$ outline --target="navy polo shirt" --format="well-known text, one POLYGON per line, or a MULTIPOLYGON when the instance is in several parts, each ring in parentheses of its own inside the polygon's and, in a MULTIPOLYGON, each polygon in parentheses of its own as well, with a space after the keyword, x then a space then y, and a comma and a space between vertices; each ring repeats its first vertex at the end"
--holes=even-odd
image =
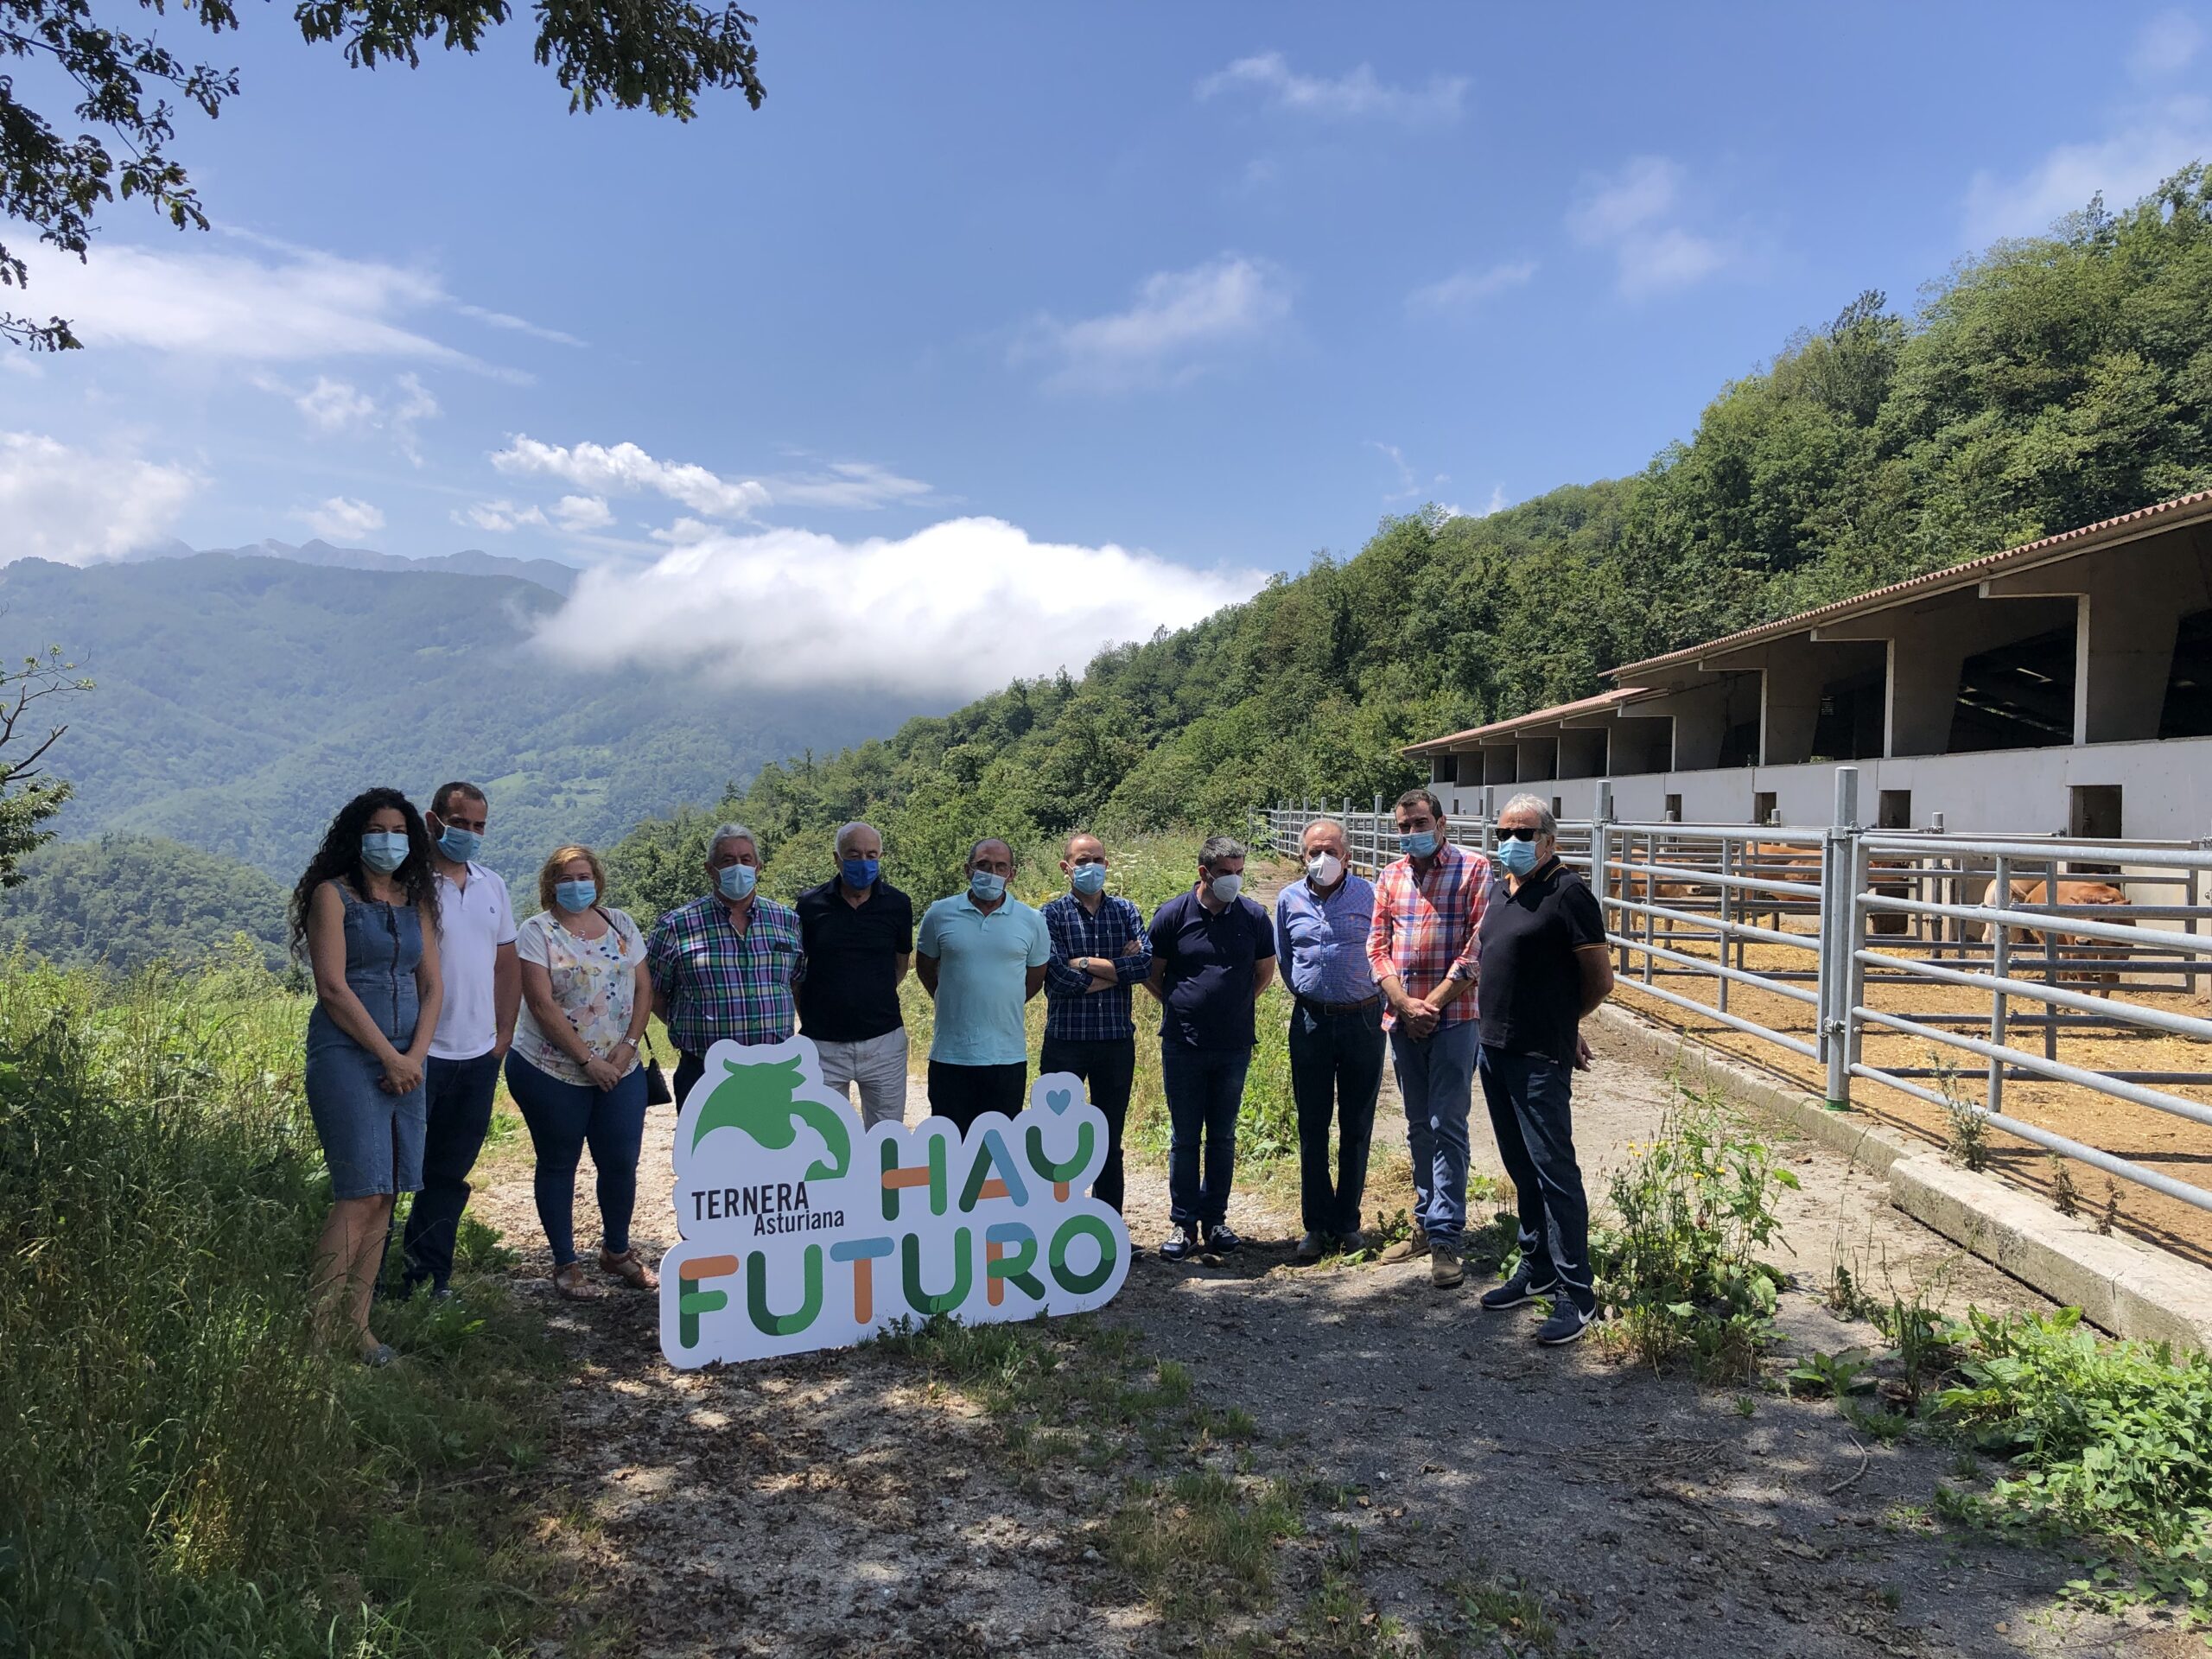
POLYGON ((1160 905, 1148 929, 1155 963, 1165 965, 1162 1042, 1198 1050, 1248 1049, 1255 1045, 1254 985, 1257 962, 1275 956, 1274 931, 1267 914, 1255 901, 1242 896, 1218 913, 1209 912, 1192 891, 1160 905))

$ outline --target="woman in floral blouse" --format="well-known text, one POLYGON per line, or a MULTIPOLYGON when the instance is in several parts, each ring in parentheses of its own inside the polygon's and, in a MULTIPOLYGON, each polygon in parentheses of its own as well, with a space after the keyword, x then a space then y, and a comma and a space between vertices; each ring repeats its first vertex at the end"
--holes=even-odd
POLYGON ((574 1190, 582 1151, 588 1143, 594 1163, 603 1236, 599 1268, 635 1288, 652 1289, 658 1283, 628 1238, 648 1095, 638 1048, 651 1014, 652 988, 641 933, 628 914, 600 903, 607 887, 603 867, 589 848, 574 844, 556 849, 541 871, 538 886, 542 910, 517 930, 524 1003, 505 1069, 507 1084, 531 1132, 537 1160, 533 1185, 539 1217, 552 1249, 556 1291, 573 1300, 600 1295, 576 1255, 573 1226, 574 1190))

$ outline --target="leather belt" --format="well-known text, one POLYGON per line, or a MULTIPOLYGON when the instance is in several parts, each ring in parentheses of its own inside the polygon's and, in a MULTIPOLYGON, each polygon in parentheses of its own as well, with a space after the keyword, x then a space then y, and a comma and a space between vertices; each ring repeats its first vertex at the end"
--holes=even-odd
POLYGON ((1301 995, 1295 998, 1299 1004, 1328 1016, 1340 1016, 1360 1013, 1376 1006, 1380 1000, 1379 994, 1357 1002, 1344 1003, 1330 1003, 1301 995))

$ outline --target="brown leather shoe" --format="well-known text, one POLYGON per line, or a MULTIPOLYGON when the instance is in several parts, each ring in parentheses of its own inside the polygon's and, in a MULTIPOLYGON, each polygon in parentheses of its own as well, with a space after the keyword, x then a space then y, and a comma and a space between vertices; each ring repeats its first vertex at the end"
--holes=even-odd
POLYGON ((660 1282, 656 1273, 646 1265, 633 1246, 619 1255, 602 1250, 598 1260, 601 1270, 615 1276, 632 1287, 641 1290, 657 1289, 660 1282))
POLYGON ((1458 1287, 1464 1279, 1464 1259, 1457 1242, 1450 1245, 1439 1244, 1433 1248, 1430 1257, 1432 1281, 1433 1286, 1441 1289, 1458 1287))
POLYGON ((1425 1232, 1416 1228, 1408 1237, 1390 1244, 1381 1252, 1377 1259, 1382 1263, 1398 1263, 1410 1261, 1420 1255, 1427 1254, 1430 1249, 1425 1232))

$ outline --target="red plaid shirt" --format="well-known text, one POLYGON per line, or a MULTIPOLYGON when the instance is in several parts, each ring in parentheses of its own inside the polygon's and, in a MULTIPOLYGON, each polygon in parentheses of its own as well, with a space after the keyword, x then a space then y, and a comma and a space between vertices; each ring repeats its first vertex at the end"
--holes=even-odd
MULTIPOLYGON (((1477 976, 1478 938, 1491 877, 1490 861, 1447 842, 1440 846, 1427 871, 1417 878, 1412 857, 1403 856, 1386 867, 1376 879, 1373 918, 1368 938, 1368 961, 1378 983, 1389 974, 1398 975, 1409 998, 1422 999, 1451 977, 1466 981, 1470 986, 1441 1010, 1438 1028, 1478 1018, 1471 986, 1477 976)), ((1385 1008, 1385 1028, 1395 1024, 1395 1015, 1385 1008)))

